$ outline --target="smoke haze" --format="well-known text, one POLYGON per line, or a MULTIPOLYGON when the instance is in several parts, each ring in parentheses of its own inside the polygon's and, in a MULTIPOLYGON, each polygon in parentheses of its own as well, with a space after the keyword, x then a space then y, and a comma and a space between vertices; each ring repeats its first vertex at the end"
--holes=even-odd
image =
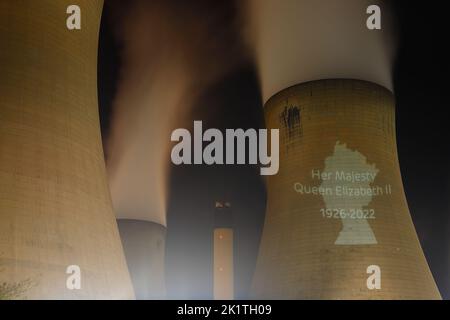
POLYGON ((250 22, 245 32, 249 45, 253 49, 259 72, 264 103, 277 92, 293 85, 309 81, 330 78, 349 78, 370 81, 381 85, 391 90, 393 87, 391 73, 395 50, 393 44, 393 26, 391 22, 389 6, 380 0, 267 0, 248 0, 247 15, 250 22), (366 21, 369 16, 366 12, 367 7, 377 3, 382 9, 382 30, 367 30, 366 21))
POLYGON ((121 69, 117 93, 113 104, 111 132, 106 143, 111 194, 117 218, 124 218, 151 221, 166 225, 167 178, 170 162, 170 136, 173 129, 190 126, 189 111, 196 98, 216 79, 224 75, 239 64, 239 55, 235 54, 225 56, 225 52, 229 53, 238 50, 229 39, 234 30, 233 8, 224 1, 211 2, 199 1, 193 5, 178 1, 148 1, 142 0, 124 1, 112 0, 106 3, 111 11, 112 22, 117 26, 116 33, 117 39, 121 46, 121 69))

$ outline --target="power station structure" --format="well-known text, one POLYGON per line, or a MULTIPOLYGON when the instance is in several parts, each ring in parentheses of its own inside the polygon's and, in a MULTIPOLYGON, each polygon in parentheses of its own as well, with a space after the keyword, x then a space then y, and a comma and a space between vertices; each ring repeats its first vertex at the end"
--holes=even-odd
MULTIPOLYGON (((280 130, 280 169, 278 174, 267 178, 268 201, 266 217, 252 290, 253 298, 299 299, 436 299, 440 297, 414 229, 402 185, 395 134, 395 106, 390 69, 392 59, 386 30, 365 29, 366 8, 375 2, 383 7, 383 1, 349 0, 345 2, 329 0, 254 0, 258 7, 256 52, 265 104, 264 108, 267 128, 280 130), (328 21, 320 27, 314 24, 319 21, 328 21)), ((160 169, 144 173, 137 169, 129 176, 129 166, 122 166, 110 183, 119 215, 122 244, 112 207, 101 142, 97 100, 97 62, 98 36, 103 0, 76 0, 82 11, 81 30, 69 30, 66 26, 67 8, 73 4, 70 0, 0 1, 0 282, 11 289, 8 298, 53 299, 130 299, 135 297, 124 253, 125 249, 137 297, 142 299, 164 297, 165 190, 153 193, 144 187, 139 194, 124 191, 137 180, 149 184, 162 181, 160 169), (155 194, 155 208, 148 207, 148 194, 155 194), (79 288, 70 287, 71 276, 78 277, 79 288)), ((229 224, 217 223, 214 232, 214 298, 233 299, 233 232, 229 224)), ((133 163, 141 145, 135 142, 121 155, 133 163)))
POLYGON ((82 13, 81 30, 70 30, 66 27, 67 9, 74 2, 67 0, 0 1, 0 232, 0 282, 17 290, 9 294, 8 298, 51 299, 131 299, 134 295, 110 198, 101 141, 97 100, 97 63, 99 26, 103 4, 102 0, 77 0, 82 13), (69 286, 69 276, 79 277, 80 289, 69 286), (72 274, 72 270, 80 270, 79 274, 72 274))
POLYGON ((268 128, 280 128, 280 170, 278 175, 269 177, 267 182, 268 192, 267 212, 253 289, 256 297, 263 298, 341 299, 427 299, 440 297, 418 240, 409 212, 403 189, 396 149, 394 96, 390 91, 378 85, 363 81, 340 79, 314 81, 289 88, 272 97, 265 105, 265 115, 268 128), (379 266, 381 289, 371 289, 367 285, 369 266, 379 266))
MULTIPOLYGON (((280 169, 278 174, 267 178, 267 205, 265 221, 252 288, 252 297, 266 299, 440 299, 440 295, 419 242, 409 211, 403 188, 397 152, 395 121, 395 100, 390 79, 390 59, 386 44, 386 30, 369 31, 360 21, 365 21, 368 1, 352 0, 346 2, 347 8, 334 8, 343 3, 335 1, 284 1, 282 6, 274 0, 257 2, 261 13, 255 27, 262 41, 266 33, 274 40, 270 43, 262 42, 256 44, 265 105, 264 110, 267 129, 280 129, 280 169), (274 23, 270 26, 265 19, 270 13, 274 23), (315 24, 324 20, 328 22, 325 26, 315 24), (369 59, 373 53, 377 58, 369 59)), ((382 1, 377 2, 384 9, 382 1)))
POLYGON ((126 259, 137 300, 154 300, 163 299, 166 293, 165 274, 165 253, 166 227, 159 224, 147 221, 127 219, 119 219, 117 221, 126 259))
POLYGON ((113 11, 123 6, 129 9, 114 22, 116 26, 115 41, 121 48, 120 61, 122 70, 112 105, 114 111, 110 119, 110 128, 105 145, 107 160, 107 170, 113 206, 117 220, 126 258, 137 300, 166 299, 165 251, 169 184, 170 154, 170 133, 172 129, 174 115, 178 116, 179 90, 167 90, 169 84, 182 78, 175 63, 167 63, 173 56, 167 57, 175 51, 170 47, 166 47, 167 37, 160 37, 161 32, 170 32, 171 19, 165 19, 168 8, 157 1, 130 1, 119 4, 120 0, 113 11), (164 27, 160 30, 150 27, 154 19, 163 23, 164 27), (157 57, 165 57, 164 63, 152 55, 157 53, 157 57), (164 50, 153 50, 164 46, 164 50))
POLYGON ((214 299, 219 300, 230 300, 234 299, 234 255, 233 240, 234 236, 232 223, 231 203, 227 202, 217 201, 215 207, 215 225, 213 237, 213 289, 214 299))

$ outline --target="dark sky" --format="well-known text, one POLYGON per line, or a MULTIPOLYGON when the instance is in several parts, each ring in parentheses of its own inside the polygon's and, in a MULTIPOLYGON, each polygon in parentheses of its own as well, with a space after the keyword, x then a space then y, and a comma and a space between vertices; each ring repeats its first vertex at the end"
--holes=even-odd
MULTIPOLYGON (((449 162, 450 158, 448 111, 448 60, 450 56, 445 44, 448 38, 445 10, 439 6, 444 1, 431 1, 419 5, 409 1, 395 1, 395 11, 400 33, 398 55, 394 70, 394 84, 397 103, 397 134, 400 163, 404 185, 411 212, 420 240, 437 283, 444 298, 450 298, 449 220, 450 214, 449 162)), ((263 224, 265 205, 265 189, 257 168, 250 166, 186 166, 172 168, 168 212, 167 266, 168 295, 172 298, 212 298, 211 244, 213 224, 214 200, 224 199, 232 202, 235 230, 235 246, 236 290, 237 298, 245 298, 253 271, 261 229, 263 224)), ((248 63, 211 86, 196 103, 191 117, 203 120, 204 127, 227 128, 254 128, 263 127, 263 117, 257 79, 253 65, 248 63), (207 111, 212 104, 215 109, 214 115, 207 111)), ((103 136, 107 140, 112 104, 116 90, 120 67, 119 48, 113 37, 112 26, 106 5, 100 36, 99 67, 99 99, 103 136)))

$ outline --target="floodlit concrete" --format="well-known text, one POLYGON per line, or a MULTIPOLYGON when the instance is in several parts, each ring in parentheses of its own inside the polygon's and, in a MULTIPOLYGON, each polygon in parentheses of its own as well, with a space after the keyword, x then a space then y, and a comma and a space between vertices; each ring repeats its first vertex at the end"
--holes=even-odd
POLYGON ((118 219, 118 224, 121 237, 127 262, 130 272, 136 296, 138 300, 162 299, 166 297, 165 274, 165 249, 166 227, 156 223, 138 220, 118 219))

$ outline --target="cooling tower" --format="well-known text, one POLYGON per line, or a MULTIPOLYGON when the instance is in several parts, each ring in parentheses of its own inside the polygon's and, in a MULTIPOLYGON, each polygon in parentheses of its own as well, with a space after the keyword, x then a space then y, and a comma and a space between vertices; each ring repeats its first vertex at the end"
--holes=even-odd
POLYGON ((63 0, 17 1, 0 1, 0 202, 0 283, 18 287, 18 295, 11 298, 54 299, 125 299, 134 297, 108 189, 101 141, 97 100, 97 51, 99 26, 103 0, 79 0, 75 3, 81 7, 81 30, 70 30, 66 27, 67 9, 74 1, 63 0), (69 290, 66 283, 70 275, 65 272, 70 265, 80 266, 81 289, 69 290))
POLYGON ((119 229, 135 293, 137 299, 141 300, 158 299, 165 297, 165 250, 166 228, 160 224, 146 221, 120 219, 118 222, 119 229))
POLYGON ((251 0, 255 53, 261 80, 267 129, 280 129, 280 168, 278 174, 267 178, 267 209, 252 290, 254 298, 297 299, 440 299, 439 294, 416 234, 404 193, 397 154, 395 122, 395 107, 391 71, 395 49, 393 45, 393 30, 389 18, 389 8, 384 1, 352 0, 340 1, 332 0, 251 0), (366 26, 367 8, 375 4, 381 8, 382 30, 369 30, 366 26))
POLYGON ((233 220, 231 209, 231 203, 218 201, 216 204, 214 219, 215 226, 213 236, 213 289, 214 299, 219 300, 230 300, 234 299, 234 243, 233 220))

